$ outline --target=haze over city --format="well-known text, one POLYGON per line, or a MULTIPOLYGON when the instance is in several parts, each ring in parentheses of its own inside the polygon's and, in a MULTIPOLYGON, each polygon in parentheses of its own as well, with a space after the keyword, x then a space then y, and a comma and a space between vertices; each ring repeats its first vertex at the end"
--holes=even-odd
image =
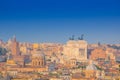
POLYGON ((36 0, 35 1, 29 0, 25 0, 20 1, 16 0, 8 1, 10 0, 5 1, 4 0, 0 1, 0 39, 2 39, 6 41, 11 37, 16 34, 17 39, 22 42, 55 42, 64 43, 68 40, 70 36, 75 35, 76 38, 84 34, 84 38, 90 43, 95 43, 99 42, 104 43, 120 43, 120 36, 119 38, 120 30, 120 9, 119 0, 92 0, 86 0, 82 1, 76 0, 75 1, 69 0, 70 1, 64 0, 66 1, 60 0, 46 0, 42 1, 36 0))
POLYGON ((119 37, 120 31, 120 0, 1 0, 0 3, 0 80, 120 80, 120 35, 119 37))

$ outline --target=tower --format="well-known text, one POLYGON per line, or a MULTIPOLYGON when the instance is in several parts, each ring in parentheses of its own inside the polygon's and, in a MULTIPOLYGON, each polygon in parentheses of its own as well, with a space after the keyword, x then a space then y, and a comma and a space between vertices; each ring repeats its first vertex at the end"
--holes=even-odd
POLYGON ((11 51, 13 56, 18 55, 20 55, 19 47, 19 43, 16 41, 16 37, 14 36, 12 39, 11 47, 11 51))

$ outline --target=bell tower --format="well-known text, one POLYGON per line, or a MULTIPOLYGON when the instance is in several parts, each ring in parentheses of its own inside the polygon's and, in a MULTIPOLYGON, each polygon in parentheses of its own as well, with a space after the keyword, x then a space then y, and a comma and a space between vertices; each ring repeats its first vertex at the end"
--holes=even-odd
POLYGON ((16 36, 13 36, 12 41, 11 47, 11 51, 13 56, 16 55, 20 55, 19 46, 19 44, 16 39, 16 36))

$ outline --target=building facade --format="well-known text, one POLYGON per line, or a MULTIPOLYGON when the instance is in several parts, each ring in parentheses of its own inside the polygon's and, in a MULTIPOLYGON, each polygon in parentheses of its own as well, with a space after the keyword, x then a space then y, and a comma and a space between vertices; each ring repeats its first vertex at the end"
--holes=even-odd
POLYGON ((35 52, 34 50, 34 54, 32 56, 32 66, 35 67, 44 67, 45 65, 45 56, 43 52, 41 51, 36 50, 35 52))
POLYGON ((87 60, 87 42, 84 40, 69 40, 66 45, 63 46, 63 54, 69 58, 66 59, 76 59, 78 61, 82 62, 87 60))

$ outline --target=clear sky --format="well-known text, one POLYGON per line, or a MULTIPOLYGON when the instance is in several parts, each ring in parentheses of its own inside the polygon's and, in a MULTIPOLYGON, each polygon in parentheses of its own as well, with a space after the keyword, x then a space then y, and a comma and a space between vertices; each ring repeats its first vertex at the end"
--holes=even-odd
POLYGON ((99 42, 104 43, 120 43, 120 1, 118 0, 0 0, 0 39, 2 39, 6 41, 15 34, 18 40, 18 41, 25 42, 57 42, 64 43, 68 40, 71 35, 75 35, 76 38, 82 34, 84 34, 84 38, 90 43, 95 43, 99 42))

